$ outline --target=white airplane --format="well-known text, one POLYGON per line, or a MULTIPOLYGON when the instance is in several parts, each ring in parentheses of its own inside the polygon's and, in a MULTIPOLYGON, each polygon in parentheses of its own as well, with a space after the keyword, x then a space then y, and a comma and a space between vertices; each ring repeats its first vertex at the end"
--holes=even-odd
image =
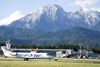
POLYGON ((28 61, 28 59, 50 59, 48 60, 55 58, 53 56, 47 53, 38 53, 34 52, 26 53, 16 52, 12 52, 8 50, 5 46, 1 46, 2 51, 4 52, 4 56, 7 57, 20 58, 24 59, 24 61, 28 61))

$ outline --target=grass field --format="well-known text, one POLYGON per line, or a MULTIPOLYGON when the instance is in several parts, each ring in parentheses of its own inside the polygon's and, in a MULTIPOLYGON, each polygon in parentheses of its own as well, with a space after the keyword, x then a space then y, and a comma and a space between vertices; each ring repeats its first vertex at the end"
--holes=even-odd
POLYGON ((100 60, 98 59, 78 59, 64 58, 54 58, 59 60, 57 61, 56 62, 53 58, 50 62, 48 59, 29 59, 29 61, 23 61, 23 59, 15 58, 8 58, 0 57, 0 67, 100 67, 100 60))

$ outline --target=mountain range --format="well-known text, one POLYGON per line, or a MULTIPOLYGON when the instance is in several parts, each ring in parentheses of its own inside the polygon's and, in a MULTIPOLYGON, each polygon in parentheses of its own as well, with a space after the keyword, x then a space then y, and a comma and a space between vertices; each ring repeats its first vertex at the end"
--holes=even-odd
POLYGON ((73 27, 81 27, 94 30, 100 30, 96 27, 95 29, 95 25, 96 26, 100 24, 100 12, 94 11, 91 10, 87 8, 82 6, 83 7, 81 7, 77 10, 73 12, 67 12, 63 10, 63 8, 58 5, 46 5, 44 6, 38 8, 38 9, 31 13, 17 20, 12 22, 12 23, 7 26, 10 27, 15 27, 22 28, 35 29, 39 29, 45 32, 59 31, 60 30, 69 29, 73 27))

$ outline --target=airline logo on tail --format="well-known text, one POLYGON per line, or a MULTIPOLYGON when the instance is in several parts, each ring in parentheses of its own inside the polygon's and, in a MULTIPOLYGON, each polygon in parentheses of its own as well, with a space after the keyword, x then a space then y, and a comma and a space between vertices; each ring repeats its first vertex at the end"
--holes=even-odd
POLYGON ((5 54, 8 50, 5 46, 4 51, 5 54))

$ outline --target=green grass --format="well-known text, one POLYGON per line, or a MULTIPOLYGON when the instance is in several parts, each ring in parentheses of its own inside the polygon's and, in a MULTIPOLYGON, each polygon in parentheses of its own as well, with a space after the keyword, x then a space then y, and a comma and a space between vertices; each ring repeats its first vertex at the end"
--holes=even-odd
POLYGON ((23 61, 23 59, 15 58, 8 58, 0 57, 0 67, 100 67, 100 62, 99 64, 100 60, 98 59, 78 59, 64 58, 54 58, 59 60, 58 61, 54 61, 54 60, 53 58, 50 62, 48 59, 29 59, 29 61, 23 61))

